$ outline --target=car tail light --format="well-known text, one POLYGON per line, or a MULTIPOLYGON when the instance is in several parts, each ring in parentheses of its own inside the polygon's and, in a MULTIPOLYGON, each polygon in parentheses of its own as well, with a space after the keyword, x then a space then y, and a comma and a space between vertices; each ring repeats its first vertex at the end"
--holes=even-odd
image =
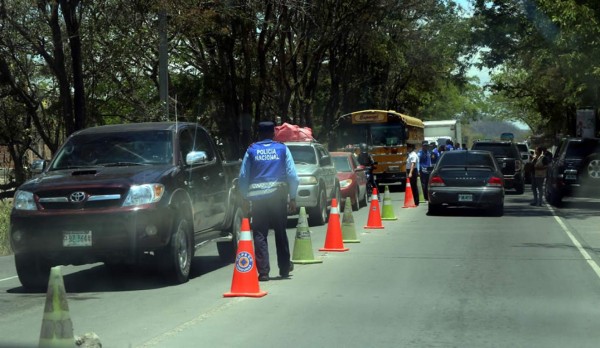
POLYGON ((429 186, 435 187, 438 186, 445 186, 445 184, 442 178, 441 177, 436 175, 436 176, 431 177, 429 181, 429 186))
POLYGON ((487 186, 503 187, 503 181, 501 178, 493 176, 488 181, 487 186))

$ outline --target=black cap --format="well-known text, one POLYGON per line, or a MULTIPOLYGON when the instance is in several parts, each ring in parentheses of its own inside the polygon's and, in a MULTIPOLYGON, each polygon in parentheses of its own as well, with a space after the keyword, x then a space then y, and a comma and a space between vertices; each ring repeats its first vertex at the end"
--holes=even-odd
POLYGON ((258 132, 263 133, 270 133, 274 132, 275 128, 275 123, 271 121, 262 121, 264 122, 260 122, 258 126, 258 132))
POLYGON ((422 144, 422 146, 429 146, 430 145, 428 141, 423 141, 422 144))

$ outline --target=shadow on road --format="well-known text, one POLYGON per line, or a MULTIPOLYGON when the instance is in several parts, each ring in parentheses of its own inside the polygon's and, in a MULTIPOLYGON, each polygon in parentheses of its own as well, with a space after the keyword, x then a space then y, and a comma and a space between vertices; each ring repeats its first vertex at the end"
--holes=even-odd
MULTIPOLYGON (((98 264, 87 269, 67 274, 64 275, 65 289, 69 293, 113 292, 147 290, 160 288, 176 285, 168 281, 164 275, 158 271, 156 266, 152 261, 148 261, 138 266, 122 267, 118 269, 111 269, 102 264, 98 264)), ((192 260, 192 267, 190 275, 190 280, 229 265, 223 262, 218 256, 195 256, 192 260)), ((8 289, 6 293, 18 294, 45 293, 45 290, 39 291, 32 291, 23 287, 8 289)), ((78 296, 77 299, 88 299, 84 296, 78 296)))

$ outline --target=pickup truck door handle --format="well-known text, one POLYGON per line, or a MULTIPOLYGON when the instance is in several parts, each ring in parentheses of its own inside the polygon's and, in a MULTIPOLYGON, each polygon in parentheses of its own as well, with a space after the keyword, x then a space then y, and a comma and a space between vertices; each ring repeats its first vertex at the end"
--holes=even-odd
POLYGON ((205 181, 209 181, 210 180, 210 176, 206 175, 201 178, 205 181))

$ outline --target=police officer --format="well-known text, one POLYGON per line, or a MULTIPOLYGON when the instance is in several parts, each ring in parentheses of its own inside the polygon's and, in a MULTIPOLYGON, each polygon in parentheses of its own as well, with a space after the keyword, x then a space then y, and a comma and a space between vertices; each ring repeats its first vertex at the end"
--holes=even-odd
POLYGON ((429 145, 431 150, 430 149, 431 155, 431 160, 432 166, 435 166, 441 154, 437 147, 435 142, 431 142, 429 145))
POLYGON ((420 177, 422 189, 425 200, 428 200, 428 192, 427 188, 429 176, 432 166, 432 154, 429 148, 429 144, 427 141, 423 141, 421 150, 418 151, 420 172, 420 177))
POLYGON ((270 267, 267 238, 270 227, 274 229, 279 273, 282 278, 287 278, 293 269, 293 264, 290 260, 289 242, 286 231, 288 208, 287 204, 289 194, 289 211, 296 211, 295 199, 299 180, 290 151, 283 143, 273 141, 275 124, 268 121, 259 123, 258 131, 259 141, 249 146, 243 159, 239 177, 239 186, 242 196, 252 202, 252 226, 254 233, 254 241, 256 261, 260 281, 269 281, 270 267))

